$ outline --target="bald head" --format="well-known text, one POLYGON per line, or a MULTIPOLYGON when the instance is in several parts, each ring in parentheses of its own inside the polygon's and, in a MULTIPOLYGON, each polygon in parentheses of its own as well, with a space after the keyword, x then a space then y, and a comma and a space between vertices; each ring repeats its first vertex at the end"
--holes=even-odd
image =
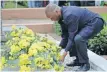
POLYGON ((47 17, 51 19, 53 21, 58 21, 61 15, 61 10, 59 9, 61 9, 58 5, 50 3, 50 4, 47 5, 45 9, 45 13, 47 17))
POLYGON ((50 3, 46 6, 45 11, 46 15, 52 12, 59 11, 60 9, 60 7, 59 6, 55 4, 50 3))

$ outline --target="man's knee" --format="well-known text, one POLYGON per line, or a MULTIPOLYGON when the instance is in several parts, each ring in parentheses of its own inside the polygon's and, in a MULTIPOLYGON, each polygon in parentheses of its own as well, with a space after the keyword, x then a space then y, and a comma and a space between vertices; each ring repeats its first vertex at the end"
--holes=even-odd
POLYGON ((74 38, 74 42, 77 43, 82 41, 83 39, 80 35, 76 35, 74 38))

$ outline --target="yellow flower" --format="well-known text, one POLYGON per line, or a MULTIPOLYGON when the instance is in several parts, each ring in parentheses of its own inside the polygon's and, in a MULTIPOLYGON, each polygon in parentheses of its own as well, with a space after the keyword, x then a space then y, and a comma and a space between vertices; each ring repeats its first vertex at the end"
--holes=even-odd
POLYGON ((51 69, 52 66, 51 65, 49 61, 50 60, 44 60, 42 63, 42 64, 41 68, 44 69, 51 69))
POLYGON ((12 25, 12 30, 16 29, 16 26, 14 25, 12 25))
POLYGON ((21 39, 25 39, 25 40, 30 42, 31 41, 35 39, 35 37, 31 36, 29 37, 25 35, 23 35, 22 34, 21 39))
POLYGON ((39 39, 43 42, 46 42, 48 39, 46 37, 42 37, 39 39))
POLYGON ((41 67, 42 65, 42 61, 43 63, 44 58, 40 57, 36 58, 34 60, 36 66, 41 67))
POLYGON ((3 64, 7 63, 6 62, 6 58, 4 56, 0 58, 2 59, 0 60, 2 63, 3 64))
POLYGON ((39 42, 37 43, 33 43, 30 48, 36 49, 37 51, 41 52, 45 51, 44 46, 43 48, 44 44, 45 43, 39 42))
POLYGON ((9 57, 10 60, 14 60, 14 58, 10 56, 9 57))
POLYGON ((64 71, 64 67, 62 66, 60 66, 56 64, 54 66, 55 71, 59 71, 57 72, 61 71, 60 72, 64 71))
POLYGON ((0 69, 1 71, 4 67, 4 66, 0 61, 0 69))
POLYGON ((46 43, 44 42, 38 42, 36 43, 37 45, 42 47, 43 45, 44 47, 46 43))
POLYGON ((1 56, 0 63, 0 69, 1 71, 4 67, 4 66, 6 63, 7 62, 4 56, 2 58, 1 56))
POLYGON ((23 29, 17 29, 18 33, 21 34, 23 33, 23 29))
POLYGON ((37 57, 39 58, 35 58, 34 61, 36 66, 41 68, 44 69, 51 69, 52 67, 49 60, 47 60, 42 57, 37 57))
POLYGON ((26 28, 24 32, 26 34, 32 36, 34 36, 34 34, 32 30, 27 28, 26 28))
POLYGON ((20 48, 27 48, 30 44, 30 42, 29 42, 24 39, 23 38, 20 42, 19 40, 18 46, 19 44, 20 48))
POLYGON ((51 47, 52 51, 56 52, 57 50, 56 46, 53 46, 51 47))
POLYGON ((28 55, 29 56, 35 55, 34 56, 38 54, 38 52, 36 48, 29 48, 28 55))
POLYGON ((22 65, 31 64, 31 60, 30 62, 29 57, 27 54, 21 54, 19 57, 19 65, 22 65))
POLYGON ((40 52, 44 52, 45 51, 44 47, 39 47, 36 49, 40 52))
POLYGON ((51 69, 53 67, 50 65, 46 65, 46 63, 44 67, 43 65, 43 69, 51 69))
POLYGON ((19 57, 19 59, 21 59, 25 60, 29 58, 30 57, 26 54, 21 54, 19 57))
POLYGON ((19 37, 13 37, 12 40, 17 41, 19 41, 19 37))
POLYGON ((52 51, 50 53, 51 55, 55 55, 56 57, 57 53, 52 51))
POLYGON ((51 40, 47 40, 47 43, 51 45, 54 44, 56 43, 51 40))
POLYGON ((49 59, 50 63, 53 62, 53 59, 49 53, 48 57, 48 61, 49 59))
POLYGON ((10 53, 11 55, 20 51, 22 49, 20 47, 16 45, 13 45, 10 47, 11 49, 10 53))
POLYGON ((57 72, 58 71, 60 70, 60 67, 56 64, 55 63, 54 68, 57 72))
POLYGON ((13 31, 9 34, 12 36, 17 36, 15 31, 13 31))
POLYGON ((58 61, 62 58, 61 57, 60 53, 57 53, 56 58, 58 61))
POLYGON ((23 65, 31 64, 31 61, 27 60, 19 60, 19 64, 20 66, 23 65))
POLYGON ((23 65, 21 66, 20 67, 20 72, 31 72, 31 68, 29 66, 23 65))
POLYGON ((50 49, 50 44, 46 43, 45 42, 45 47, 48 49, 50 49))
POLYGON ((46 49, 50 48, 50 45, 48 43, 44 42, 38 42, 37 45, 43 47, 48 48, 46 49))
POLYGON ((33 43, 30 48, 37 49, 35 48, 39 46, 35 43, 33 43))

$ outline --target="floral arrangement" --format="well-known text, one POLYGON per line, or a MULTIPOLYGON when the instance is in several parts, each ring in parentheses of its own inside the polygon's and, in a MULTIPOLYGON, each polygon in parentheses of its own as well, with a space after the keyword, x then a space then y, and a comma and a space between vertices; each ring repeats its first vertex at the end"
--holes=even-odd
POLYGON ((60 71, 62 72, 64 70, 64 66, 61 64, 60 59, 60 53, 61 47, 60 47, 57 45, 51 40, 50 40, 46 37, 42 37, 36 33, 35 35, 32 30, 27 28, 16 28, 16 26, 12 26, 12 30, 6 34, 7 41, 5 45, 8 46, 8 51, 3 55, 1 55, 0 62, 0 68, 1 70, 8 66, 14 68, 14 67, 18 67, 20 72, 26 71, 26 72, 42 70, 55 71, 60 71))

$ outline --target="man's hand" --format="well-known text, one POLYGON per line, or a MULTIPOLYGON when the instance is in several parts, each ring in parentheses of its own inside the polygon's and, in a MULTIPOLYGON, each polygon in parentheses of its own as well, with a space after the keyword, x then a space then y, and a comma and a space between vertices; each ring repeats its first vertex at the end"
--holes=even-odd
POLYGON ((64 60, 67 54, 68 53, 64 51, 61 56, 61 59, 60 59, 63 63, 64 61, 64 60))

